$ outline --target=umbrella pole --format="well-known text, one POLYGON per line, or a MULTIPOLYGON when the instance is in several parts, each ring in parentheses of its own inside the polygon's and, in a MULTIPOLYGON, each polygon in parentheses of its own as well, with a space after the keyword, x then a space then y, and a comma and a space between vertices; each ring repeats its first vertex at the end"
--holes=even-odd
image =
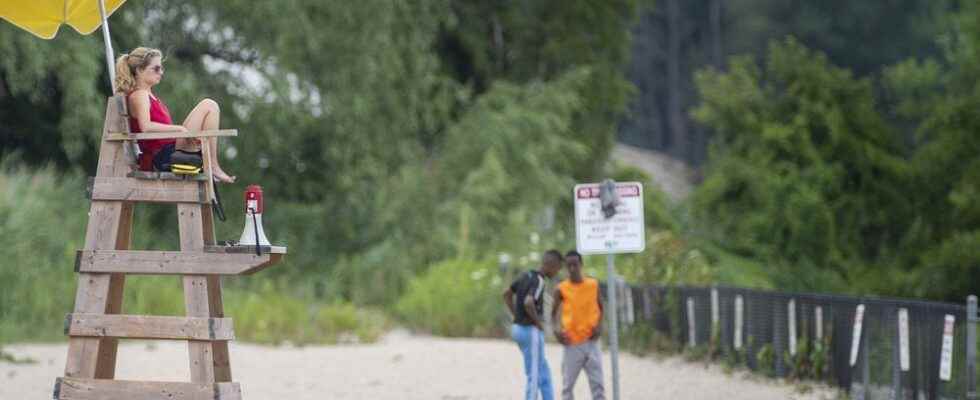
MULTIPOLYGON (((104 2, 104 0, 99 0, 98 2, 102 25, 101 23, 105 48, 105 52, 109 78, 109 82, 112 95, 116 95, 115 78, 114 52, 111 43, 106 12, 104 2)), ((140 156, 142 152, 135 140, 128 140, 127 144, 133 163, 138 164, 140 156)))
POLYGON ((105 48, 106 60, 108 68, 110 87, 114 95, 115 93, 115 77, 114 58, 114 54, 109 34, 109 31, 104 0, 99 0, 98 2, 102 23, 101 25, 103 34, 105 48))

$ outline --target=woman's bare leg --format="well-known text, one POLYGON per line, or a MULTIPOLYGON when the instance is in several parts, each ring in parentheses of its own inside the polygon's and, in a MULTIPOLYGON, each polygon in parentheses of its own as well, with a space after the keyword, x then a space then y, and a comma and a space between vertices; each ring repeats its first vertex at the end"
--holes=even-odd
MULTIPOLYGON (((217 103, 210 99, 204 99, 194 107, 187 117, 182 125, 190 131, 215 130, 219 129, 220 117, 220 109, 217 103)), ((206 138, 208 141, 209 157, 213 163, 213 172, 216 179, 223 182, 234 182, 236 177, 228 175, 220 166, 218 155, 217 137, 206 138)), ((179 140, 175 146, 178 149, 190 151, 196 151, 201 149, 193 138, 184 140, 179 140)))

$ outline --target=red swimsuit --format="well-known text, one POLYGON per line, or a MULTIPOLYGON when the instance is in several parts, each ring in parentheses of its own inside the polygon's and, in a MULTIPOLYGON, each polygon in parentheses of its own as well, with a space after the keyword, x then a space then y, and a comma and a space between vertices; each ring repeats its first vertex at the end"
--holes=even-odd
MULTIPOLYGON (((153 166, 152 161, 157 152, 167 145, 176 143, 176 139, 149 139, 147 140, 140 140, 138 144, 142 152, 140 159, 140 169, 146 171, 153 171, 153 166)), ((162 101, 150 95, 150 121, 165 124, 172 125, 172 120, 168 109, 162 101)), ((129 121, 130 131, 135 133, 142 132, 140 128, 138 120, 131 115, 129 121)))

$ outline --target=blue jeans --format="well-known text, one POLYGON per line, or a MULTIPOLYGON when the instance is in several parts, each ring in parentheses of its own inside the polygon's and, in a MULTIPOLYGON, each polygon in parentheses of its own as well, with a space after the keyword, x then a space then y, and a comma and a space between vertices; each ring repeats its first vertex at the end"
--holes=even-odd
POLYGON ((525 400, 538 400, 537 393, 540 389, 541 400, 553 400, 553 391, 549 366, 544 355, 544 344, 543 333, 535 327, 513 324, 511 328, 511 337, 518 345, 523 356, 525 373, 527 378, 525 393, 525 400))

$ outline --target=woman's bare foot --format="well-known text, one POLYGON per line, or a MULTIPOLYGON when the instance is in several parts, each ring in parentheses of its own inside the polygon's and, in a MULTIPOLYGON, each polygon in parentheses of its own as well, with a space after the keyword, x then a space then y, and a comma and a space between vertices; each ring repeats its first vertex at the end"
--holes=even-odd
POLYGON ((216 168, 213 172, 214 178, 220 182, 229 183, 234 183, 238 177, 230 176, 221 169, 216 168))

